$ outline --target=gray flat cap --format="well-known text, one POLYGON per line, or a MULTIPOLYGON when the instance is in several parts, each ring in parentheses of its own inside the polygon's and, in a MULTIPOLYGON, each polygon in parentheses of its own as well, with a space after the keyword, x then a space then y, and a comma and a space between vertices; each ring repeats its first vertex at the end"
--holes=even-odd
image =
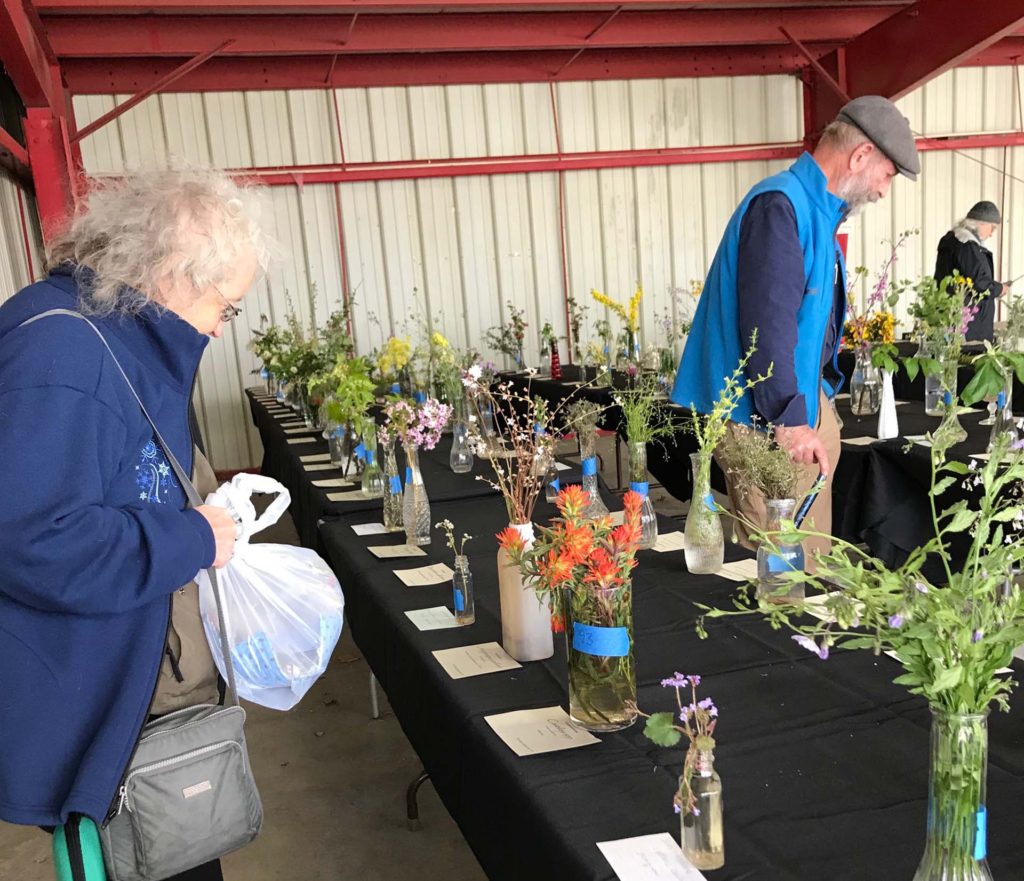
POLYGON ((892 102, 882 96, 868 95, 854 99, 841 108, 836 120, 850 124, 861 130, 894 164, 900 173, 911 180, 916 180, 921 170, 920 161, 909 122, 892 102))
POLYGON ((998 207, 991 201, 984 200, 975 204, 967 214, 967 219, 971 219, 983 222, 995 224, 1001 224, 1002 220, 998 207))

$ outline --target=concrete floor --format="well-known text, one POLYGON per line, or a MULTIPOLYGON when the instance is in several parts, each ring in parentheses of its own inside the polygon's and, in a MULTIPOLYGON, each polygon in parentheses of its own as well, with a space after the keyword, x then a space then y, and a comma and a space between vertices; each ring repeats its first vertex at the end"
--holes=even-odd
MULTIPOLYGON (((284 713, 248 705, 247 739, 266 814, 262 835, 254 844, 224 859, 226 881, 399 881, 414 872, 418 881, 484 881, 486 876, 429 783, 420 788, 421 831, 408 832, 405 820, 405 788, 422 771, 418 760, 381 694, 382 719, 370 719, 368 668, 346 631, 328 670, 294 710, 284 713)), ((0 881, 53 881, 49 836, 39 830, 0 823, 0 881)), ((293 544, 298 541, 288 516, 261 536, 262 540, 293 544)), ((614 444, 610 437, 599 441, 603 475, 611 486, 615 483, 614 444)), ((659 512, 678 517, 684 507, 659 489, 652 488, 652 495, 659 512)))

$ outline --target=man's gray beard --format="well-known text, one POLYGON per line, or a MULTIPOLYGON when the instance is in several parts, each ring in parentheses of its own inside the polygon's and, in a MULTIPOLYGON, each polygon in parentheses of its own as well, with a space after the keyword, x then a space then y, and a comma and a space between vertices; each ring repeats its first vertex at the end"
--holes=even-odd
POLYGON ((838 195, 845 200, 848 206, 848 216, 859 214, 863 207, 871 202, 871 189, 860 177, 851 177, 842 183, 838 189, 838 195))

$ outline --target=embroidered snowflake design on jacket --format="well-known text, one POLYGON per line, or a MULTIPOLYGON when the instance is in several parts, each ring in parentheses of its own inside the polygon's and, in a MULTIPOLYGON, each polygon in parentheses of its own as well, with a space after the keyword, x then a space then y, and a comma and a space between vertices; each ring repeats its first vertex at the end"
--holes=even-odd
POLYGON ((135 467, 136 473, 136 483, 140 490, 139 499, 150 503, 161 504, 168 502, 168 492, 178 485, 162 451, 157 445, 154 440, 150 440, 140 451, 139 462, 135 467))

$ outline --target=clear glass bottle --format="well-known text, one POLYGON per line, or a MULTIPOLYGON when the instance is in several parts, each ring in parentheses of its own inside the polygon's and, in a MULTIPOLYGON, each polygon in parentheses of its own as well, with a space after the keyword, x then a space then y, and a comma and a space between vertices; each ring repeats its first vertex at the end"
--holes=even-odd
POLYGON ((942 378, 940 372, 936 372, 925 376, 925 411, 928 416, 942 416, 944 412, 942 385, 942 378))
POLYGON ((996 408, 988 445, 986 451, 991 452, 999 438, 1003 435, 1008 435, 1011 444, 1018 440, 1016 422, 1008 396, 1012 396, 1012 379, 1006 385, 1005 389, 999 392, 996 399, 996 408))
MULTIPOLYGON (((684 855, 697 869, 705 870, 721 868, 725 864, 722 781, 714 768, 714 754, 711 748, 697 748, 697 754, 690 775, 689 787, 693 794, 697 810, 692 812, 684 808, 681 812, 681 842, 684 855)), ((685 787, 681 785, 680 790, 685 792, 685 787)))
POLYGON ((850 394, 851 412, 858 417, 872 415, 878 412, 881 402, 881 386, 879 372, 871 363, 872 347, 869 345, 858 347, 855 354, 855 366, 851 377, 850 394))
POLYGON ((475 600, 473 586, 473 577, 469 567, 469 557, 464 555, 457 555, 455 559, 455 569, 453 577, 453 597, 454 615, 457 623, 461 626, 469 625, 475 623, 475 600))
POLYGON ((275 381, 272 373, 264 366, 260 371, 260 377, 263 382, 265 393, 271 396, 275 391, 275 381))
POLYGON ((649 485, 647 467, 646 442, 629 442, 629 449, 630 489, 640 495, 643 499, 640 510, 641 537, 639 546, 640 550, 653 548, 657 542, 658 536, 657 516, 649 495, 649 485))
POLYGON ((582 487, 589 495, 589 502, 584 512, 584 516, 589 519, 595 519, 609 515, 609 510, 600 497, 598 482, 598 461, 596 451, 597 428, 595 424, 581 424, 578 429, 580 452, 582 463, 582 487))
POLYGON ((924 854, 912 881, 993 881, 987 862, 987 818, 986 797, 988 746, 987 711, 983 714, 962 714, 951 713, 932 707, 931 743, 926 842, 924 854))
POLYGON ((959 421, 959 407, 957 399, 952 392, 944 387, 943 394, 943 406, 944 414, 942 420, 934 433, 935 438, 940 440, 943 444, 954 445, 964 442, 967 438, 968 434, 959 421))
POLYGON ((408 545, 424 546, 431 544, 431 530, 430 507, 418 460, 418 447, 413 443, 405 448, 407 465, 403 504, 403 519, 408 545))
POLYGON ((328 436, 329 455, 331 464, 347 472, 350 461, 351 453, 351 443, 350 432, 347 426, 342 424, 335 424, 328 436))
MULTIPOLYGON (((800 544, 785 544, 777 534, 773 539, 776 548, 771 549, 762 543, 757 550, 757 569, 758 575, 757 596, 778 604, 802 601, 805 595, 804 584, 790 584, 787 592, 779 592, 788 583, 781 575, 789 571, 803 571, 805 563, 803 548, 800 544)), ((782 520, 792 521, 796 503, 794 499, 774 499, 766 501, 767 521, 766 532, 777 533, 782 530, 782 520)))
POLYGON ((277 402, 283 404, 287 402, 288 388, 288 382, 284 379, 280 379, 278 382, 275 398, 277 402))
POLYGON ((693 477, 693 491, 684 531, 684 551, 687 568, 692 574, 713 574, 720 569, 724 561, 724 534, 717 505, 711 492, 710 477, 712 454, 699 452, 690 454, 693 477))
POLYGON ((496 434, 495 428, 493 407, 489 401, 483 401, 480 406, 481 428, 481 435, 484 442, 489 449, 492 445, 496 434))
POLYGON ((461 474, 471 472, 474 462, 474 456, 469 440, 469 424, 463 420, 454 422, 452 444, 449 461, 451 469, 454 473, 461 474))
POLYGON ((364 431, 363 439, 364 455, 364 465, 361 478, 361 492, 368 498, 381 498, 384 494, 384 476, 377 458, 378 452, 375 427, 371 426, 364 431))
POLYGON ((383 522, 388 532, 399 532, 404 530, 403 519, 403 504, 404 500, 402 482, 398 470, 394 442, 392 441, 383 446, 384 470, 383 491, 384 489, 383 522))
POLYGON ((553 456, 548 458, 548 466, 544 475, 545 489, 545 500, 552 503, 556 501, 561 488, 555 459, 553 456))

